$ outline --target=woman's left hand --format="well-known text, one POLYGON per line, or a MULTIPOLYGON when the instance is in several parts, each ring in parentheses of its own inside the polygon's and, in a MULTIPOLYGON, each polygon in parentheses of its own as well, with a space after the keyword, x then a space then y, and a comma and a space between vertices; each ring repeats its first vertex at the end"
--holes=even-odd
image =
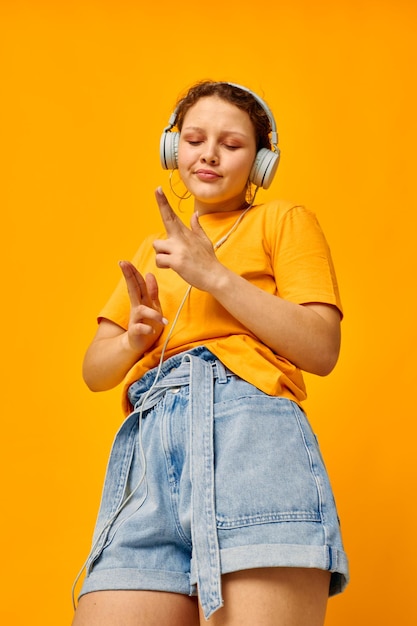
POLYGON ((320 375, 326 375, 333 369, 338 357, 340 345, 340 313, 335 306, 314 302, 303 304, 298 304, 266 292, 220 263, 216 257, 213 246, 198 222, 197 214, 192 217, 191 228, 187 228, 175 214, 162 191, 157 190, 156 197, 167 234, 167 239, 154 241, 157 266, 161 268, 172 268, 188 283, 201 290, 208 292, 237 320, 277 354, 287 359, 303 370, 320 375))
POLYGON ((199 223, 197 214, 193 214, 189 228, 180 220, 171 207, 162 189, 157 188, 155 195, 168 238, 164 240, 155 240, 153 244, 156 254, 156 265, 160 268, 171 268, 181 276, 186 282, 203 291, 210 291, 210 286, 213 281, 215 270, 223 267, 216 257, 212 244, 199 223))

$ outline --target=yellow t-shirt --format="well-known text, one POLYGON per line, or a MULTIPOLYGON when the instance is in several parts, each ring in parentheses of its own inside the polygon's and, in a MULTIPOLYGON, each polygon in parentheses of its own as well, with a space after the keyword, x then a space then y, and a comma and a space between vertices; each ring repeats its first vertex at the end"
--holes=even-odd
MULTIPOLYGON (((304 207, 281 201, 274 201, 252 207, 216 253, 219 260, 227 267, 267 292, 299 304, 314 302, 334 305, 342 312, 338 288, 329 248, 315 215, 304 207)), ((289 361, 276 354, 228 312, 208 293, 192 288, 179 316, 165 353, 164 359, 203 344, 232 371, 269 395, 287 397, 299 403, 307 397, 301 371, 289 361)), ((155 264, 155 253, 151 243, 156 239, 164 238, 166 234, 158 234, 145 239, 132 261, 142 274, 153 272, 157 278, 163 314, 170 322, 150 350, 131 368, 124 381, 123 407, 126 414, 131 410, 126 393, 128 387, 150 369, 158 365, 163 345, 188 286, 186 282, 171 269, 158 269, 155 264)), ((100 313, 99 319, 107 318, 127 330, 130 304, 123 276, 115 291, 100 313)), ((240 210, 226 213, 207 214, 200 217, 200 223, 213 245, 227 234, 240 215, 240 210)))

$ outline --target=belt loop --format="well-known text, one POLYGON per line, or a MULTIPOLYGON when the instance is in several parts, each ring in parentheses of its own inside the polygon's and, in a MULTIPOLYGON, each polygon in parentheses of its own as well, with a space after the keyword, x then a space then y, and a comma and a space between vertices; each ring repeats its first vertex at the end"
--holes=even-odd
POLYGON ((215 362, 215 365, 217 373, 217 381, 222 384, 227 383, 227 373, 226 369, 224 365, 221 361, 217 359, 215 362))
POLYGON ((192 509, 191 526, 196 575, 199 598, 206 620, 222 605, 220 555, 217 531, 214 489, 214 431, 213 408, 213 369, 211 363, 189 354, 190 366, 190 414, 191 454, 192 509))

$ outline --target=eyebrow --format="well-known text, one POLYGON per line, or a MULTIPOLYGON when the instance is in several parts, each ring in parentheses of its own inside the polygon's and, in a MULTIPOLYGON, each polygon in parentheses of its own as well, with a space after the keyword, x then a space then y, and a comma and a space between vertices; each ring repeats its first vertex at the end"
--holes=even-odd
MULTIPOLYGON (((247 137, 247 135, 238 131, 231 130, 221 131, 222 136, 223 135, 230 135, 228 134, 238 135, 245 138, 247 137)), ((187 131, 194 131, 205 132, 205 129, 195 126, 187 126, 182 129, 182 132, 187 131)))

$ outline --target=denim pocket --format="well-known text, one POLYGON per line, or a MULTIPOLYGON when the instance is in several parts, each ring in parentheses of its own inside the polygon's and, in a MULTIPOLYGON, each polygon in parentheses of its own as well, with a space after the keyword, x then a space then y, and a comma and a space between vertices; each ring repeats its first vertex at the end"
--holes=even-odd
POLYGON ((286 399, 267 396, 246 383, 246 395, 240 395, 233 400, 221 401, 215 404, 215 478, 217 518, 219 528, 230 528, 275 522, 300 521, 321 521, 320 471, 324 470, 313 434, 302 410, 294 403, 286 399))

